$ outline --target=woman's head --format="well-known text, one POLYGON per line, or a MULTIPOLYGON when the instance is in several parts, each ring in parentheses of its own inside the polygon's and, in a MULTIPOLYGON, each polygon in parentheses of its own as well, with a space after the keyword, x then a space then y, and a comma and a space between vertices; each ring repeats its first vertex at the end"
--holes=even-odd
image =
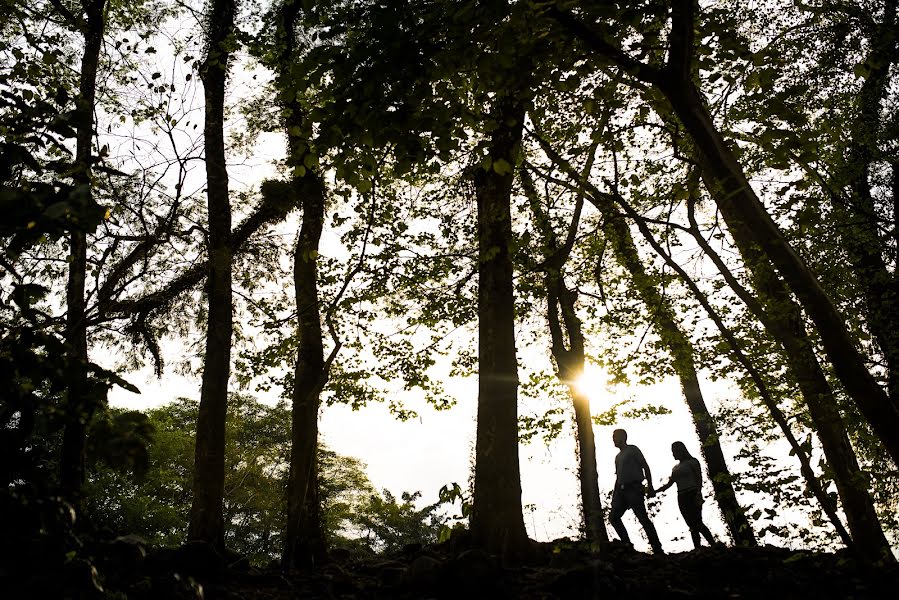
POLYGON ((691 457, 691 455, 684 444, 679 441, 672 443, 672 453, 675 459, 679 460, 683 460, 691 457))

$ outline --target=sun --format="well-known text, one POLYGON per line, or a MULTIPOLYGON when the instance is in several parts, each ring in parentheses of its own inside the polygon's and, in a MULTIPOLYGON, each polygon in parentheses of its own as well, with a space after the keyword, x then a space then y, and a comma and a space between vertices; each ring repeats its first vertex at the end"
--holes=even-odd
POLYGON ((591 400, 597 399, 606 386, 606 378, 605 373, 596 366, 588 363, 581 375, 576 378, 574 385, 578 392, 584 395, 591 400))

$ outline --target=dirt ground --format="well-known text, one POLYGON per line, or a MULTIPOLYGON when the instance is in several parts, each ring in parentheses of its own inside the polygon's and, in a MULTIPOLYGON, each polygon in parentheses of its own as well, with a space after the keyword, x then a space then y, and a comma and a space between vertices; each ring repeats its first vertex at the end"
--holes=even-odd
POLYGON ((480 550, 453 548, 448 545, 428 547, 414 546, 397 555, 361 560, 336 554, 327 565, 305 572, 285 573, 278 568, 256 569, 239 562, 222 567, 187 555, 156 558, 148 557, 149 579, 145 577, 143 589, 128 597, 160 597, 157 593, 186 597, 196 594, 201 586, 203 597, 211 600, 496 598, 536 599, 653 598, 814 598, 894 598, 899 590, 899 569, 894 565, 873 567, 859 564, 848 555, 788 550, 774 547, 744 548, 715 547, 659 556, 643 554, 615 542, 597 552, 584 543, 563 540, 534 546, 534 554, 518 564, 508 564, 480 550), (193 565, 194 577, 174 572, 180 566, 193 565))

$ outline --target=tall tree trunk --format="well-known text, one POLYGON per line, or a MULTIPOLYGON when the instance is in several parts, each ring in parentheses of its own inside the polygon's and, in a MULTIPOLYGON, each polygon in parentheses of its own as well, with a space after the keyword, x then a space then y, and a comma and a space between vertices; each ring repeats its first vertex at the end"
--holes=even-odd
POLYGON ((295 170, 291 186, 302 207, 303 217, 294 252, 294 281, 297 316, 296 334, 298 339, 292 395, 292 422, 291 449, 287 495, 287 519, 282 564, 285 568, 308 568, 325 563, 327 549, 321 513, 318 474, 318 416, 321 392, 327 380, 329 367, 324 358, 323 340, 317 277, 318 250, 324 224, 326 193, 324 185, 317 173, 303 166, 311 131, 302 107, 296 99, 297 95, 291 72, 296 56, 296 27, 300 4, 299 0, 284 0, 278 10, 276 29, 276 74, 288 145, 287 165, 295 170), (303 169, 303 175, 296 174, 296 169, 303 169))
POLYGON ((646 271, 626 222, 618 217, 619 212, 610 198, 593 194, 589 196, 606 222, 606 234, 611 244, 617 260, 628 272, 639 296, 652 315, 657 332, 671 355, 673 367, 679 378, 684 396, 695 426, 717 502, 733 540, 737 545, 756 546, 755 534, 738 500, 732 483, 733 479, 720 444, 720 437, 715 423, 705 403, 696 369, 692 344, 677 321, 674 310, 669 299, 659 291, 654 280, 646 271))
POLYGON ((723 215, 728 215, 729 229, 739 225, 748 232, 750 242, 758 247, 776 267, 799 299, 816 326, 828 356, 840 381, 887 449, 894 461, 899 461, 899 412, 868 370, 849 333, 844 321, 812 273, 783 237, 750 186, 731 151, 712 124, 711 118, 694 87, 687 93, 673 92, 670 98, 684 124, 691 133, 702 156, 701 161, 707 186, 723 215))
POLYGON ((861 472, 830 386, 818 362, 813 343, 806 332, 800 308, 794 301, 768 259, 751 240, 749 233, 739 220, 731 220, 732 215, 722 210, 722 215, 747 268, 760 302, 751 298, 727 272, 727 268, 701 236, 694 218, 691 199, 689 211, 692 232, 707 254, 718 264, 719 268, 756 317, 760 319, 768 332, 783 348, 793 379, 797 382, 825 456, 832 470, 855 549, 869 561, 893 556, 879 522, 872 498, 869 494, 867 477, 861 472))
POLYGON ((705 295, 679 264, 671 257, 654 237, 646 224, 637 212, 619 196, 602 192, 588 181, 583 179, 548 143, 542 140, 541 145, 554 163, 563 169, 574 182, 580 180, 592 203, 606 215, 606 220, 622 220, 622 216, 618 211, 617 206, 624 210, 625 215, 635 223, 646 240, 657 254, 662 257, 673 271, 677 273, 684 283, 691 291, 718 328, 722 336, 728 344, 736 362, 744 368, 758 390, 760 398, 771 414, 800 463, 800 471, 809 489, 818 501, 843 541, 849 546, 853 541, 840 520, 835 505, 824 491, 811 466, 810 457, 791 431, 788 420, 770 392, 761 374, 744 353, 737 339, 727 327, 705 295))
POLYGON ((516 555, 523 551, 528 541, 523 521, 518 444, 517 394, 518 382, 514 329, 514 298, 511 253, 512 236, 510 202, 515 162, 519 154, 525 110, 518 99, 505 97, 497 101, 494 117, 499 126, 491 135, 489 153, 493 163, 491 170, 479 169, 474 178, 477 201, 479 260, 478 314, 479 318, 479 379, 475 469, 471 530, 475 543, 498 555, 516 555))
MULTIPOLYGON (((534 214, 536 225, 542 234, 544 255, 543 265, 547 311, 547 321, 551 338, 551 352, 555 362, 559 380, 567 386, 571 397, 575 416, 579 482, 580 486, 584 531, 588 541, 595 543, 605 543, 609 542, 599 490, 594 430, 589 398, 576 383, 585 368, 585 347, 582 324, 575 311, 577 292, 566 287, 562 270, 570 257, 578 227, 583 204, 583 195, 579 193, 566 240, 560 244, 550 222, 527 170, 521 168, 521 182, 534 214), (568 347, 564 344, 567 335, 568 347)), ((589 160, 585 169, 588 173, 593 160, 589 160)))
POLYGON ((318 416, 321 392, 327 375, 324 358, 321 321, 317 283, 317 254, 323 226, 325 199, 324 188, 319 185, 317 194, 307 189, 302 195, 303 218, 294 253, 294 281, 297 312, 297 334, 299 341, 297 349, 292 396, 292 421, 291 452, 287 501, 288 505, 286 536, 282 563, 286 567, 306 568, 322 564, 327 556, 319 497, 317 448, 318 444, 318 416))
POLYGON ((696 6, 696 0, 675 0, 672 4, 671 30, 667 65, 662 69, 637 61, 606 40, 602 34, 568 13, 554 8, 549 13, 599 54, 655 88, 665 96, 698 150, 698 157, 707 184, 722 211, 727 210, 744 224, 757 245, 777 269, 815 324, 827 355, 841 383, 886 448, 895 463, 899 464, 899 407, 880 386, 869 370, 842 317, 814 274, 784 236, 750 185, 740 163, 717 127, 692 77, 696 6))
POLYGON ((882 389, 868 369, 849 332, 844 320, 806 263, 792 248, 753 190, 731 148, 716 127, 703 98, 689 74, 688 66, 691 62, 696 4, 694 0, 678 0, 672 7, 672 46, 681 49, 671 55, 682 55, 670 63, 658 86, 665 95, 696 146, 704 181, 723 214, 728 214, 729 225, 740 226, 747 232, 748 241, 757 246, 778 270, 816 326, 827 354, 841 383, 882 441, 895 462, 899 463, 899 408, 882 389))
MULTIPOLYGON (((886 0, 882 22, 875 26, 870 37, 868 54, 862 63, 868 70, 858 96, 858 116, 851 125, 849 142, 844 152, 845 162, 837 171, 837 179, 830 187, 837 196, 831 204, 842 222, 838 230, 864 297, 866 322, 883 355, 887 373, 888 391, 893 402, 899 406, 899 279, 896 274, 897 262, 890 268, 888 256, 890 241, 887 234, 881 234, 882 223, 871 188, 871 170, 875 162, 885 158, 879 148, 882 105, 890 89, 890 73, 897 61, 897 0, 886 0)), ((894 207, 896 188, 892 187, 894 207)), ((894 233, 899 222, 893 220, 894 233)))
POLYGON ((582 374, 585 366, 584 340, 581 322, 575 312, 576 292, 568 288, 559 277, 547 282, 547 298, 549 317, 553 337, 552 352, 557 366, 559 379, 567 385, 573 404, 577 429, 577 444, 579 464, 579 478, 585 529, 588 541, 599 543, 607 543, 609 539, 604 520, 604 513, 599 492, 595 438, 589 397, 581 391, 576 383, 578 376, 582 374), (559 321, 560 310, 570 348, 564 348, 559 321))
POLYGON ((232 255, 230 246, 231 214, 223 128, 225 85, 234 32, 235 0, 212 0, 207 26, 207 55, 200 68, 200 74, 204 87, 205 110, 204 129, 207 183, 208 228, 207 248, 208 260, 207 288, 208 304, 207 330, 201 393, 197 424, 192 504, 188 532, 188 540, 202 540, 224 548, 223 502, 225 470, 225 429, 233 317, 231 281, 232 255))
MULTIPOLYGON (((86 437, 86 426, 97 406, 98 399, 91 396, 87 379, 87 365, 88 361, 85 287, 87 264, 87 242, 85 230, 76 230, 70 234, 70 259, 66 295, 67 307, 65 329, 70 371, 68 377, 66 425, 64 430, 60 464, 60 477, 63 494, 71 501, 78 502, 84 480, 86 437)), ((83 18, 82 31, 85 45, 82 56, 77 104, 75 184, 90 198, 92 194, 92 145, 94 130, 94 114, 98 65, 105 26, 105 0, 83 0, 82 5, 83 18)))

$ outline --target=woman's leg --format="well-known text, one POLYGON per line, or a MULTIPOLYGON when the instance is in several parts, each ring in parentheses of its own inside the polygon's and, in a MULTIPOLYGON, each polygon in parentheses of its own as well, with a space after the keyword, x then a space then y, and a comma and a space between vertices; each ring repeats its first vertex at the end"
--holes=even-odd
MULTIPOLYGON (((678 494, 678 504, 682 515, 689 528, 692 540, 695 548, 699 548, 701 544, 700 534, 705 535, 708 531, 701 519, 701 497, 698 491, 678 494)), ((709 537, 712 534, 708 533, 709 537)))

